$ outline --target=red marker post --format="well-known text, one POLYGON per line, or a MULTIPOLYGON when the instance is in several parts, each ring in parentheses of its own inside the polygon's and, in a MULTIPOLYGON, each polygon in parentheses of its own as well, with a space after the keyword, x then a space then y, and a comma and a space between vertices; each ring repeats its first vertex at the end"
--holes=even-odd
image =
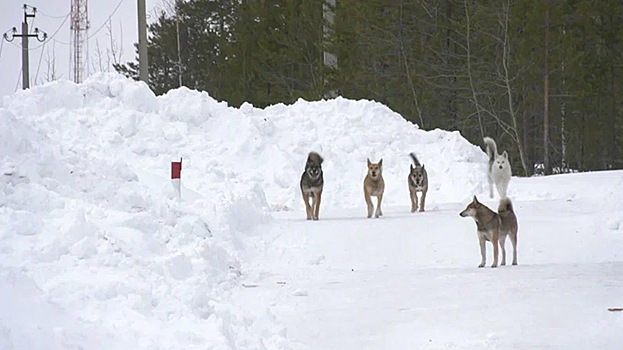
POLYGON ((182 159, 181 157, 179 162, 172 162, 171 165, 171 178, 174 189, 175 189, 178 196, 178 199, 181 198, 181 175, 182 163, 182 159))

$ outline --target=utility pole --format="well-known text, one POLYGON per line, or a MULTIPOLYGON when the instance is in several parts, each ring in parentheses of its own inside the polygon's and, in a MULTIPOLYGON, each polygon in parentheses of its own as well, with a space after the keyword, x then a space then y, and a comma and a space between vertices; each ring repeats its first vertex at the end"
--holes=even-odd
MULTIPOLYGON (((325 0, 323 3, 323 16, 324 20, 323 31, 324 42, 325 48, 323 54, 323 59, 324 65, 332 70, 337 70, 338 66, 338 59, 336 54, 327 51, 327 47, 333 34, 334 27, 335 21, 335 16, 336 0, 325 0)), ((334 98, 338 95, 336 90, 330 90, 325 93, 325 97, 330 98, 334 98)), ((328 81, 325 77, 325 85, 328 81)))
POLYGON ((181 87, 183 82, 182 79, 182 68, 181 55, 180 34, 179 26, 180 18, 180 4, 181 6, 180 0, 176 0, 176 24, 177 44, 178 66, 178 79, 179 87, 181 87))
POLYGON ((147 40, 146 17, 146 9, 145 0, 137 0, 138 16, 138 34, 139 38, 138 42, 139 52, 139 79, 147 84, 149 81, 148 61, 147 40))
POLYGON ((13 27, 9 36, 6 32, 2 37, 9 42, 13 41, 15 37, 20 37, 22 45, 22 88, 27 90, 30 86, 29 81, 29 37, 35 37, 40 42, 47 40, 47 33, 41 31, 36 27, 33 34, 29 34, 28 23, 28 18, 34 18, 36 14, 36 8, 32 6, 32 13, 28 13, 28 5, 24 4, 23 6, 24 12, 24 19, 22 23, 22 33, 17 33, 16 27, 13 27), (42 38, 38 35, 42 33, 42 38))

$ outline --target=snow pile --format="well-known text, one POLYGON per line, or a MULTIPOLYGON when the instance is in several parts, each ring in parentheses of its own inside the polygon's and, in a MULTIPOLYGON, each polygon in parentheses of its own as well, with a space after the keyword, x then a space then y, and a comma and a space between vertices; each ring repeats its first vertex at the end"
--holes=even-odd
MULTIPOLYGON (((430 183, 428 202, 431 208, 438 203, 462 201, 473 193, 483 191, 486 165, 486 156, 481 149, 468 143, 459 133, 436 130, 428 132, 419 129, 382 104, 370 101, 355 101, 339 98, 330 101, 308 102, 300 100, 290 106, 282 105, 271 106, 263 110, 253 108, 249 104, 241 106, 242 120, 233 122, 243 128, 236 137, 238 141, 232 145, 227 140, 234 136, 221 131, 232 127, 219 125, 219 132, 210 136, 218 144, 224 144, 219 160, 242 172, 255 170, 253 179, 261 183, 272 208, 304 208, 299 193, 299 182, 308 152, 312 150, 319 152, 325 160, 323 165, 325 184, 321 211, 341 208, 366 207, 363 198, 363 180, 367 172, 366 159, 376 162, 383 158, 383 174, 386 185, 384 200, 385 205, 410 205, 407 180, 411 159, 408 153, 415 152, 428 171, 430 183)), ((233 120, 222 118, 213 123, 231 125, 233 120)))
POLYGON ((323 155, 326 186, 321 211, 363 206, 362 183, 366 170, 366 159, 384 159, 385 205, 408 205, 407 178, 410 161, 408 154, 414 151, 427 168, 431 182, 427 207, 434 208, 437 203, 458 202, 484 190, 486 156, 479 147, 471 145, 456 132, 422 131, 386 107, 374 102, 339 99, 317 102, 299 101, 290 106, 278 105, 261 110, 246 104, 237 110, 213 99, 206 93, 180 88, 158 98, 143 84, 115 75, 99 74, 79 86, 63 80, 3 98, 0 113, 3 136, 0 140, 0 295, 0 349, 47 349, 90 348, 186 349, 211 344, 216 348, 290 348, 285 330, 276 323, 270 309, 253 316, 227 299, 244 271, 240 258, 249 242, 260 238, 257 225, 271 222, 270 209, 302 209, 298 185, 308 151, 314 150, 323 155), (171 161, 183 157, 182 200, 178 201, 169 180, 171 161), (21 313, 7 311, 7 305, 23 305, 21 313))
POLYGON ((183 349, 209 344, 217 348, 258 348, 288 343, 266 315, 251 316, 227 301, 230 289, 237 286, 241 271, 239 252, 249 228, 271 219, 264 195, 257 185, 222 178, 213 171, 205 175, 213 180, 203 187, 210 195, 201 196, 185 190, 183 202, 178 200, 165 174, 169 166, 165 147, 148 150, 150 139, 147 134, 133 142, 134 148, 125 152, 123 140, 136 134, 141 125, 154 122, 152 130, 160 130, 153 143, 166 144, 157 137, 166 131, 154 121, 156 97, 144 86, 115 76, 101 76, 83 85, 59 82, 4 98, 0 114, 3 136, 0 142, 0 311, 0 349, 58 349, 89 348, 183 349))

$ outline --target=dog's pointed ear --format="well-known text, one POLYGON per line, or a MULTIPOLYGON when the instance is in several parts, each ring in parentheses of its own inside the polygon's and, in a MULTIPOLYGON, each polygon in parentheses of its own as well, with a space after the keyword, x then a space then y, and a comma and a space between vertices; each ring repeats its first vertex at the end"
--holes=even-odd
POLYGON ((367 158, 367 165, 370 166, 371 164, 371 162, 369 158, 367 158))
POLYGON ((478 201, 476 195, 474 195, 473 200, 473 204, 478 204, 478 201))
POLYGON ((381 158, 378 163, 378 166, 381 167, 382 167, 382 165, 383 159, 381 158))
POLYGON ((414 169, 413 164, 410 164, 410 171, 412 172, 414 169))
POLYGON ((322 164, 324 160, 323 158, 319 156, 318 159, 319 157, 319 164, 322 164))
POLYGON ((425 168, 424 164, 422 164, 422 170, 426 169, 425 168))
POLYGON ((504 150, 503 155, 506 160, 508 160, 508 156, 507 151, 505 151, 504 150))

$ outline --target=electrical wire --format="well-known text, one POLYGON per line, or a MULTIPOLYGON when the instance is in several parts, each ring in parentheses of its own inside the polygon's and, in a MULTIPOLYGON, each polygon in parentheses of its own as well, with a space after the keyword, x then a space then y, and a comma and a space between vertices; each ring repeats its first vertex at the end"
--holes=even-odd
POLYGON ((102 29, 103 29, 106 24, 110 21, 112 17, 116 12, 119 8, 123 1, 124 0, 120 0, 113 11, 104 22, 95 32, 88 36, 85 40, 89 40, 90 39, 94 36, 102 29))
POLYGON ((38 9, 38 13, 44 16, 45 17, 56 19, 59 19, 67 17, 65 16, 67 15, 59 16, 48 15, 43 12, 39 10, 38 9))
POLYGON ((20 68, 20 71, 18 75, 14 92, 16 92, 18 88, 19 84, 20 77, 22 76, 22 72, 23 68, 20 68))
MULTIPOLYGON (((55 31, 52 35, 48 37, 48 41, 50 39, 52 39, 56 36, 59 31, 63 26, 67 20, 69 18, 70 14, 66 14, 65 18, 58 28, 55 31)), ((45 40, 44 43, 33 48, 28 50, 34 50, 45 45, 45 40)))
POLYGON ((1 63, 2 51, 4 43, 5 40, 2 38, 0 38, 0 61, 1 63))
POLYGON ((45 51, 45 46, 46 42, 44 40, 43 48, 41 49, 41 53, 37 68, 36 75, 35 74, 34 84, 31 85, 36 85, 41 64, 44 51, 45 51))
POLYGON ((52 40, 56 43, 61 44, 66 46, 71 45, 71 43, 60 41, 54 38, 52 40))

